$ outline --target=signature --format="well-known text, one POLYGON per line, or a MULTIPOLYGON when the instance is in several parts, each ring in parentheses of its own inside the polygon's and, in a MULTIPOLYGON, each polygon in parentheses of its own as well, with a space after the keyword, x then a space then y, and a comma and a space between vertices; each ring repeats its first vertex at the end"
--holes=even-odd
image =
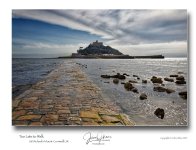
POLYGON ((109 140, 113 137, 106 135, 105 135, 101 133, 93 134, 90 132, 86 132, 83 137, 83 138, 88 146, 89 143, 91 143, 95 145, 104 145, 105 143, 103 142, 111 141, 109 140))

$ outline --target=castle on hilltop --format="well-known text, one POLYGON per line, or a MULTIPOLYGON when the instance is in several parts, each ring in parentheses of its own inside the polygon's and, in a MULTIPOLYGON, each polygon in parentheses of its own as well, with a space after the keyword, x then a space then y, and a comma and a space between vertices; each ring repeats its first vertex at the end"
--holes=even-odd
POLYGON ((103 42, 98 42, 98 40, 97 40, 91 44, 89 45, 98 46, 103 46, 103 42))
POLYGON ((125 55, 118 50, 113 48, 112 47, 103 45, 103 42, 99 42, 97 39, 96 41, 89 44, 86 48, 80 47, 79 48, 77 51, 77 53, 72 53, 71 58, 97 58, 114 59, 126 59, 143 58, 164 58, 164 56, 160 55, 144 56, 133 56, 125 55))

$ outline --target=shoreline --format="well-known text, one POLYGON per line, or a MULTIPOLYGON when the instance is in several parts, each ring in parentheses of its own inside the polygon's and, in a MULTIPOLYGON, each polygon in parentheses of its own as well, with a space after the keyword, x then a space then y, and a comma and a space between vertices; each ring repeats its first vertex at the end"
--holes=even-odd
POLYGON ((62 64, 48 74, 44 80, 37 83, 33 85, 28 89, 19 95, 14 98, 12 102, 12 125, 17 126, 48 126, 52 125, 57 126, 110 126, 132 126, 136 123, 128 119, 127 115, 121 113, 120 108, 110 101, 103 97, 101 90, 94 84, 89 80, 85 74, 80 68, 76 66, 74 61, 70 61, 62 64))

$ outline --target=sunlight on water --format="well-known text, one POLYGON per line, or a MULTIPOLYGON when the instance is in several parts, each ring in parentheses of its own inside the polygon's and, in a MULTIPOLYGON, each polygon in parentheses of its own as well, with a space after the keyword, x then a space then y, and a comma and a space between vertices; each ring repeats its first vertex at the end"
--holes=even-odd
POLYGON ((132 119, 136 121, 137 125, 187 125, 187 101, 178 96, 178 92, 187 91, 187 85, 177 85, 173 82, 164 81, 164 87, 169 88, 175 90, 175 93, 168 94, 165 92, 157 92, 152 90, 154 86, 150 80, 152 76, 157 76, 162 78, 167 77, 172 74, 182 73, 180 74, 184 76, 187 82, 188 73, 187 75, 188 70, 187 59, 181 58, 168 58, 166 59, 138 59, 114 60, 94 59, 76 60, 76 62, 87 65, 87 68, 82 68, 94 82, 102 89, 103 93, 109 97, 113 101, 120 106, 123 112, 129 115, 132 119), (103 74, 114 75, 117 73, 126 73, 130 75, 124 82, 130 80, 137 80, 133 75, 138 75, 141 79, 133 85, 138 89, 139 93, 147 93, 148 99, 143 101, 139 99, 139 94, 128 91, 125 90, 123 85, 119 83, 118 85, 113 84, 113 79, 104 79, 99 76, 103 74), (154 111, 159 107, 165 109, 165 119, 160 119, 154 115, 154 111), (142 79, 148 79, 148 84, 142 84, 142 79))

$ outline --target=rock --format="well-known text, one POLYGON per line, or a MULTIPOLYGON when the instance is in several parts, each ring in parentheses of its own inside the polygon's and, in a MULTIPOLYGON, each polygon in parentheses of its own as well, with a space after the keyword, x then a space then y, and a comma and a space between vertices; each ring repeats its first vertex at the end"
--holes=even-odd
POLYGON ((167 87, 166 92, 169 94, 174 92, 176 91, 172 89, 168 89, 167 87))
POLYGON ((153 76, 151 79, 152 82, 154 83, 158 83, 162 84, 163 80, 162 82, 162 78, 158 78, 153 76))
POLYGON ((114 84, 118 84, 119 83, 119 79, 115 78, 114 80, 113 78, 113 82, 114 84))
POLYGON ((127 78, 125 76, 120 74, 120 73, 115 74, 117 75, 111 75, 110 77, 112 78, 125 79, 127 78))
POLYGON ((140 77, 137 75, 133 75, 133 77, 140 77))
POLYGON ((178 75, 170 75, 170 77, 178 77, 178 75))
POLYGON ((100 120, 100 118, 97 112, 91 111, 80 111, 80 117, 83 118, 88 118, 100 120))
POLYGON ((125 76, 131 76, 125 73, 122 74, 125 76))
POLYGON ((131 91, 135 93, 139 93, 137 88, 134 87, 131 91))
POLYGON ((126 82, 124 85, 124 88, 129 91, 133 89, 134 88, 130 82, 126 82))
POLYGON ((120 119, 114 116, 104 115, 102 115, 101 118, 102 120, 108 123, 115 123, 120 122, 120 119))
POLYGON ((142 80, 142 83, 146 84, 147 82, 147 80, 142 80))
POLYGON ((33 115, 26 115, 18 117, 17 120, 23 121, 26 120, 34 121, 35 120, 39 120, 41 117, 41 115, 35 115, 31 114, 33 115))
POLYGON ((104 83, 111 83, 109 81, 105 81, 104 83))
POLYGON ((164 78, 164 80, 170 82, 174 82, 174 79, 170 78, 166 78, 168 77, 164 78))
POLYGON ((123 75, 119 75, 118 78, 119 79, 125 79, 127 78, 123 75))
POLYGON ((145 93, 141 93, 140 97, 140 101, 141 100, 147 99, 147 95, 145 93))
POLYGON ((125 82, 121 82, 121 84, 125 84, 125 82))
POLYGON ((59 117, 59 115, 52 114, 48 114, 46 115, 45 116, 45 121, 48 122, 53 122, 58 121, 59 117))
POLYGON ((137 81, 133 80, 129 80, 130 83, 139 83, 137 81))
POLYGON ((182 91, 184 92, 179 92, 180 97, 184 99, 187 99, 187 91, 182 91))
POLYGON ((57 114, 70 114, 71 113, 69 109, 64 109, 66 110, 59 110, 58 109, 57 114))
POLYGON ((108 75, 101 75, 102 78, 110 78, 110 76, 108 75))
POLYGON ((178 80, 174 83, 179 84, 186 84, 186 81, 182 80, 178 80))
POLYGON ((154 113, 157 117, 163 119, 165 114, 164 109, 160 108, 157 108, 154 113))
POLYGON ((16 119, 17 117, 25 115, 26 111, 27 110, 19 110, 17 111, 13 111, 12 114, 12 119, 16 119))
POLYGON ((176 80, 185 80, 183 76, 178 76, 180 77, 176 77, 176 80))
POLYGON ((159 92, 165 92, 169 94, 175 92, 175 90, 166 88, 159 86, 158 87, 154 87, 153 90, 159 92))
POLYGON ((139 76, 138 78, 137 76, 137 80, 140 80, 139 76))
POLYGON ((163 87, 159 86, 158 87, 154 87, 153 90, 159 92, 165 92, 167 90, 163 87))

